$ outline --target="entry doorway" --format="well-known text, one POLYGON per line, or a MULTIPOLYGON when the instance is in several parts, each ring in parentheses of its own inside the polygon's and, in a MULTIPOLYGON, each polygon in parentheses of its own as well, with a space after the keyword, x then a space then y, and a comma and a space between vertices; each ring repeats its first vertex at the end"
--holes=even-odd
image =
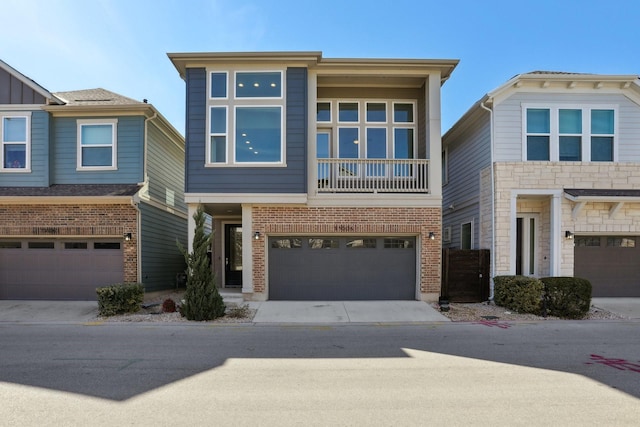
POLYGON ((225 250, 225 264, 224 287, 227 288, 236 288, 242 286, 242 224, 225 224, 224 228, 225 232, 225 240, 224 244, 225 250))
POLYGON ((519 215, 516 220, 516 275, 537 276, 537 257, 538 237, 537 226, 538 220, 537 215, 519 215))

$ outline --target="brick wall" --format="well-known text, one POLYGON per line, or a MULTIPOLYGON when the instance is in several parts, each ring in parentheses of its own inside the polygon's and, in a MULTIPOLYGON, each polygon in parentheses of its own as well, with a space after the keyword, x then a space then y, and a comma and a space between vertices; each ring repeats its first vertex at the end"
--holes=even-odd
POLYGON ((123 242, 124 262, 124 282, 136 282, 138 274, 137 269, 137 212, 133 207, 127 204, 122 205, 8 205, 0 206, 0 238, 11 236, 28 238, 29 237, 40 238, 47 237, 66 238, 113 238, 119 240, 123 240, 123 233, 128 232, 132 233, 132 240, 123 242))
MULTIPOLYGON (((285 234, 304 235, 365 235, 369 234, 388 235, 401 234, 419 236, 420 268, 420 293, 423 300, 436 300, 440 292, 441 258, 441 208, 404 208, 400 207, 386 208, 381 207, 367 208, 320 207, 316 208, 277 206, 254 206, 252 213, 253 222, 251 232, 258 231, 263 235, 281 235, 285 234), (429 232, 435 232, 437 238, 431 241, 428 237, 429 232)), ((262 240, 253 240, 253 285, 255 293, 266 293, 266 243, 262 240)))

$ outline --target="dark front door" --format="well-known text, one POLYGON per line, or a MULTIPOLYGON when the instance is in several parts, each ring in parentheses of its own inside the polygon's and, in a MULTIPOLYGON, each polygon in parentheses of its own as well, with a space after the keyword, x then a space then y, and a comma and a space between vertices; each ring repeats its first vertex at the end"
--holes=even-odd
POLYGON ((225 224, 225 287, 242 287, 242 224, 225 224))

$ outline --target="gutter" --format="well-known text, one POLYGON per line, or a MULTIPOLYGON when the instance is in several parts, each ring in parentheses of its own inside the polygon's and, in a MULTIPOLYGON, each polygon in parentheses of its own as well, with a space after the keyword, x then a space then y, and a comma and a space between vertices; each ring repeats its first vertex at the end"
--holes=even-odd
POLYGON ((493 136, 494 134, 493 129, 494 125, 493 122, 494 118, 493 114, 493 110, 485 105, 485 101, 481 101, 479 105, 483 109, 489 112, 490 116, 490 154, 491 162, 490 160, 491 196, 492 227, 491 256, 490 292, 489 301, 493 301, 494 297, 494 286, 493 275, 495 275, 496 261, 495 251, 496 245, 496 223, 495 200, 495 188, 494 165, 494 145, 493 136))

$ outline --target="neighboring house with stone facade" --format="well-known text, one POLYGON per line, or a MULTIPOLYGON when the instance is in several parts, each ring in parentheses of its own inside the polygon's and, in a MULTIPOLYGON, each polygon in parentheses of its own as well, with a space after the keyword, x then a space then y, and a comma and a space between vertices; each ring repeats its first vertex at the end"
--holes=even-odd
MULTIPOLYGON (((324 59, 320 52, 268 52, 264 53, 174 53, 168 55, 186 83, 186 200, 191 215, 201 206, 213 219, 215 234, 211 258, 221 286, 240 288, 246 300, 437 300, 440 291, 441 261, 441 122, 440 101, 441 87, 456 66, 458 60, 400 59, 324 59)), ((192 241, 194 226, 191 220, 189 236, 192 241)))
POLYGON ((443 137, 443 247, 491 250, 492 275, 574 276, 588 278, 593 286, 593 295, 599 297, 640 296, 640 144, 640 87, 637 75, 603 75, 545 72, 533 72, 516 76, 478 101, 443 137))
POLYGON ((47 299, 96 300, 95 287, 125 282, 142 282, 146 291, 176 287, 176 274, 184 271, 184 259, 176 245, 177 240, 187 244, 187 210, 184 200, 184 139, 153 106, 101 89, 51 93, 0 60, 0 299, 47 299))

